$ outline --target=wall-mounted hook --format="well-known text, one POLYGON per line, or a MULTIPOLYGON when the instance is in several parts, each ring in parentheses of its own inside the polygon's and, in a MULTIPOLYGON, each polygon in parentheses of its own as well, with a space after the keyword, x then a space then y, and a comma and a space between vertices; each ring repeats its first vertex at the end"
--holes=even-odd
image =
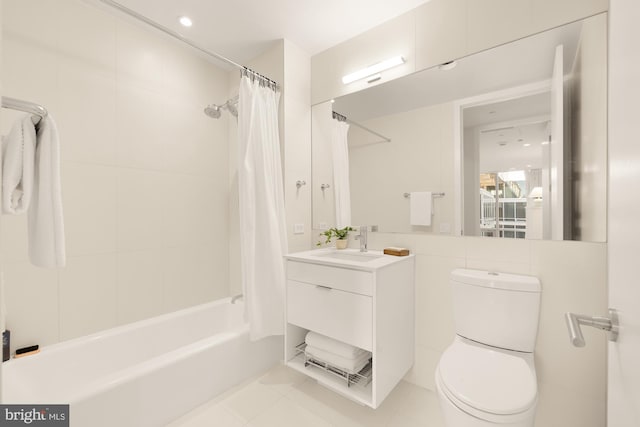
POLYGON ((296 180, 296 186, 298 189, 303 186, 306 185, 306 181, 302 180, 298 180, 297 182, 296 180))
POLYGON ((330 185, 328 184, 321 184, 320 188, 324 191, 326 189, 330 188, 330 185))

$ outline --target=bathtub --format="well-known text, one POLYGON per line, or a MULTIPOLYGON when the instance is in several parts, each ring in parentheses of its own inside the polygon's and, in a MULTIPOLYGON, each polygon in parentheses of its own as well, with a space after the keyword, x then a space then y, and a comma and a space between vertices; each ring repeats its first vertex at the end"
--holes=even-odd
POLYGON ((242 303, 230 304, 230 298, 221 300, 153 318, 42 348, 41 353, 19 359, 13 359, 3 364, 3 403, 43 404, 70 403, 70 427, 108 427, 119 426, 152 427, 163 426, 201 404, 239 383, 268 370, 282 359, 282 337, 270 337, 257 342, 249 342, 248 325, 243 322, 242 303))

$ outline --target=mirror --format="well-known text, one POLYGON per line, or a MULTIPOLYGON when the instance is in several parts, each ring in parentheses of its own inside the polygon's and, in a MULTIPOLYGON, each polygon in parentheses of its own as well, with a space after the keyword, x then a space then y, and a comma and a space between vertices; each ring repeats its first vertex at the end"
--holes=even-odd
POLYGON ((377 225, 380 232, 424 233, 538 239, 606 241, 607 159, 606 137, 607 103, 607 14, 601 14, 444 64, 312 107, 313 228, 320 230, 335 226, 337 217, 346 225, 377 225), (345 142, 336 137, 338 124, 344 127, 349 125, 345 142))

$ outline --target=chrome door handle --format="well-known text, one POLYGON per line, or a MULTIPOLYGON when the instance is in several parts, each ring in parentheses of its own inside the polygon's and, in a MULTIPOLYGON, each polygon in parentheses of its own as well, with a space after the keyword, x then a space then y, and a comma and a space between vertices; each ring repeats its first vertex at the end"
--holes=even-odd
POLYGON ((608 340, 613 342, 617 341, 619 328, 617 312, 613 309, 609 309, 609 317, 594 316, 590 316, 579 314, 570 313, 570 312, 565 313, 565 318, 569 333, 571 343, 577 347, 584 347, 586 343, 585 342, 580 325, 591 326, 606 331, 608 336, 608 340))

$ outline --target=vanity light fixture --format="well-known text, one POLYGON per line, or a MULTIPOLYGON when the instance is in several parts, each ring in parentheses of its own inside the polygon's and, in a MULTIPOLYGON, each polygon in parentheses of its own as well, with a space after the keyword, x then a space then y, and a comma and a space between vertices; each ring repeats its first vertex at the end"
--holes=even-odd
POLYGON ((357 71, 349 74, 342 77, 343 84, 349 84, 355 81, 363 79, 394 67, 406 63, 405 59, 401 56, 396 56, 380 62, 363 69, 357 71))
POLYGON ((193 24, 192 20, 187 16, 180 16, 179 19, 180 24, 185 27, 191 27, 193 24))

